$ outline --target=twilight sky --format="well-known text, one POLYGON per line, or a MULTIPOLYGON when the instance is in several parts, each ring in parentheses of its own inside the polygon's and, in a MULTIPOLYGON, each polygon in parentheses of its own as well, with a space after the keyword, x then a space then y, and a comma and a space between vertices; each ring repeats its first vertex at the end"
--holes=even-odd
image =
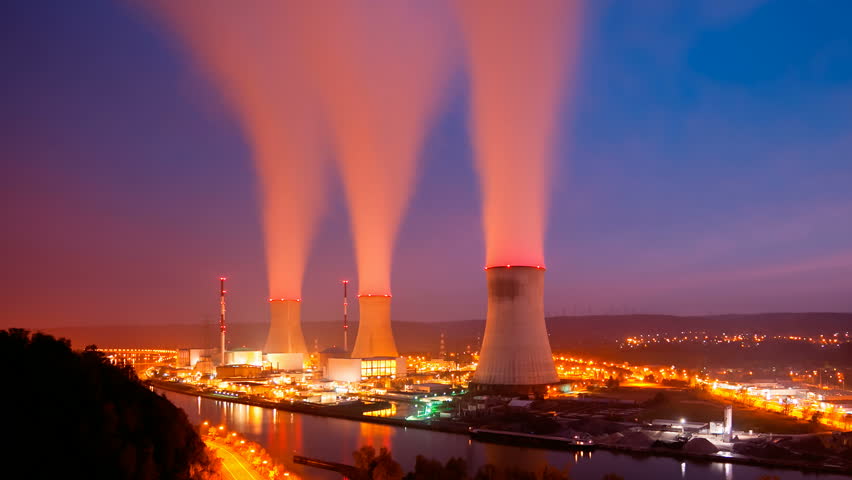
MULTIPOLYGON (((817 2, 736 0, 588 2, 572 97, 560 123, 545 250, 548 269, 546 309, 550 314, 645 312, 687 314, 781 311, 852 311, 852 126, 852 3, 842 0, 817 2)), ((14 0, 0 3, 0 200, 2 204, 0 327, 158 323, 200 323, 217 315, 218 276, 229 277, 231 322, 266 320, 266 267, 255 174, 245 133, 215 87, 169 32, 128 2, 101 0, 82 2, 14 0)), ((411 202, 400 226, 393 263, 394 319, 403 321, 483 318, 485 313, 484 252, 479 195, 468 128, 469 94, 464 71, 453 76, 436 124, 427 134, 411 202)), ((341 278, 357 279, 348 213, 338 172, 329 168, 329 198, 307 264, 303 295, 303 318, 307 321, 339 319, 341 278)))

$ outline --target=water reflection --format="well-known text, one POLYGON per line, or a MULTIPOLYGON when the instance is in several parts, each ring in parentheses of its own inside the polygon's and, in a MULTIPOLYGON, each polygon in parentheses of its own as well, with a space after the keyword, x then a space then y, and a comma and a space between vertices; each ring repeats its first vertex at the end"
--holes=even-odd
POLYGON ((191 422, 198 424, 205 420, 242 432, 246 438, 261 444, 275 459, 306 478, 317 479, 340 479, 339 475, 314 469, 306 469, 291 462, 294 453, 352 465, 352 452, 366 444, 388 447, 406 471, 413 470, 416 455, 421 454, 444 462, 453 456, 466 459, 472 473, 480 466, 489 462, 501 465, 516 465, 541 471, 546 463, 557 468, 570 468, 572 479, 599 479, 612 472, 628 480, 651 478, 685 478, 691 480, 754 480, 766 475, 775 476, 782 480, 849 480, 839 475, 807 475, 796 471, 774 470, 732 464, 683 462, 671 458, 623 455, 601 450, 590 452, 562 452, 488 444, 472 441, 468 436, 397 427, 291 413, 168 392, 158 391, 185 411, 191 422))
POLYGON ((359 423, 360 429, 360 443, 363 445, 371 445, 377 449, 384 447, 392 450, 391 434, 392 427, 382 425, 367 423, 359 423))

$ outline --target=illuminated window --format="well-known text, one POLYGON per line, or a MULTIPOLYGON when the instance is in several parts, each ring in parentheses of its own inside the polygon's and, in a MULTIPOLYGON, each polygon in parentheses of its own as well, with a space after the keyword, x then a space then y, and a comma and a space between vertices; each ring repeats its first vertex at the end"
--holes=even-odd
POLYGON ((361 377, 391 376, 396 374, 396 359, 364 359, 361 363, 361 377))

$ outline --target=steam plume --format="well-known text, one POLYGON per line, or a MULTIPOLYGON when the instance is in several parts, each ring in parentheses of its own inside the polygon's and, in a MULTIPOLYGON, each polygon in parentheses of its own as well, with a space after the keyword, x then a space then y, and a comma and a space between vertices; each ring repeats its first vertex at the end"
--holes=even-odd
POLYGON ((417 157, 430 120, 434 115, 439 95, 448 67, 448 37, 439 2, 402 2, 392 1, 370 2, 328 1, 311 3, 306 9, 303 26, 311 26, 306 36, 311 38, 312 66, 325 104, 336 145, 352 224, 359 274, 359 289, 362 294, 390 294, 391 256, 399 225, 409 199, 416 172, 417 157))
POLYGON ((485 3, 474 0, 458 0, 457 5, 467 49, 472 89, 472 129, 477 168, 480 176, 483 205, 487 265, 544 265, 543 240, 546 221, 554 130, 564 90, 573 78, 573 68, 579 41, 580 2, 575 0, 537 0, 533 2, 510 0, 493 0, 485 3))
POLYGON ((260 184, 270 293, 271 298, 300 298, 305 264, 324 196, 322 154, 314 96, 304 73, 301 43, 294 26, 298 19, 285 10, 287 2, 255 0, 248 4, 227 1, 155 0, 153 10, 174 28, 221 90, 228 104, 237 116, 250 142, 260 184))

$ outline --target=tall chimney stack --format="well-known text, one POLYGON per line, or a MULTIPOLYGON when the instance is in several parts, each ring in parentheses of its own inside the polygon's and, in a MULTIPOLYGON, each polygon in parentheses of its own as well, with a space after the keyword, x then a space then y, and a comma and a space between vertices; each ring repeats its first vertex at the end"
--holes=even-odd
POLYGON ((225 358, 226 354, 226 325, 225 321, 226 313, 226 307, 225 296, 226 292, 225 287, 225 277, 220 277, 220 321, 219 325, 220 329, 220 351, 221 353, 220 362, 223 366, 226 362, 225 358))

